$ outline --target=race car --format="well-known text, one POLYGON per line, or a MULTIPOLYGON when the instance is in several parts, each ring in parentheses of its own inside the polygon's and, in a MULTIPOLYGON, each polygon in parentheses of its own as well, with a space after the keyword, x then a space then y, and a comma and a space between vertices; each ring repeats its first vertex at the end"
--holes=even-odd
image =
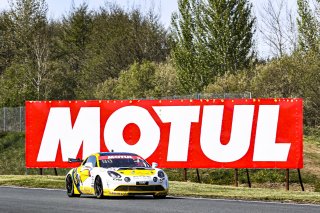
MULTIPOLYGON (((66 176, 66 183, 67 195, 70 197, 78 197, 81 195, 94 195, 98 198, 102 198, 105 196, 120 196, 143 195, 153 195, 154 198, 164 198, 168 195, 169 186, 168 177, 164 171, 157 168, 157 163, 152 163, 152 167, 141 157, 133 153, 113 152, 101 152, 90 155, 86 158, 79 167, 70 170, 66 176)), ((73 159, 69 158, 69 162, 81 162, 81 159, 73 159)))

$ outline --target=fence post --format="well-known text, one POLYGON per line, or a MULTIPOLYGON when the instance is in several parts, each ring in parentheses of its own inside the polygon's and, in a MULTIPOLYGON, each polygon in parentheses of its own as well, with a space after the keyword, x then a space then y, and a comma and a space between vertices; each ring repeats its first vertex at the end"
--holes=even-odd
POLYGON ((196 170, 198 182, 201 183, 200 174, 199 173, 199 169, 197 168, 196 170))
POLYGON ((301 176, 300 169, 297 169, 299 178, 299 180, 302 191, 304 191, 304 188, 301 176))
POLYGON ((19 120, 20 122, 19 121, 20 127, 20 132, 22 132, 22 108, 20 105, 19 110, 19 120))
POLYGON ((3 108, 3 130, 5 133, 6 129, 6 113, 5 115, 6 111, 4 106, 3 108))
POLYGON ((238 187, 238 169, 234 169, 234 176, 235 182, 235 186, 238 187))
POLYGON ((187 168, 184 168, 184 180, 187 181, 187 168))
POLYGON ((6 125, 7 123, 7 117, 6 113, 8 112, 7 107, 4 107, 4 131, 7 131, 8 129, 8 125, 6 125))
POLYGON ((289 191, 289 169, 286 169, 286 190, 289 191))
POLYGON ((246 168, 247 181, 248 183, 249 188, 251 188, 251 183, 248 169, 246 168))

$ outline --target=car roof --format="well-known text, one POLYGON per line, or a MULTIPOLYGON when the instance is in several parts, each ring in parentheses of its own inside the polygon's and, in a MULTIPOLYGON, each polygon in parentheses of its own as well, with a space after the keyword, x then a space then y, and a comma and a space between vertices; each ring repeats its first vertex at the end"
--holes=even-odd
POLYGON ((120 155, 126 155, 133 156, 137 156, 137 154, 125 152, 99 152, 101 153, 97 153, 101 156, 105 156, 120 155))

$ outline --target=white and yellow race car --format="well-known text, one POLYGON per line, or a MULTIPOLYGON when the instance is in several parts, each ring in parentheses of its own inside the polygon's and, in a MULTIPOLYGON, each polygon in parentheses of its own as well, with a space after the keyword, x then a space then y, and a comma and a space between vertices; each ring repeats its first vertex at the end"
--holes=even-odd
MULTIPOLYGON (((94 195, 98 198, 102 198, 105 196, 120 196, 143 195, 152 195, 156 198, 164 198, 167 196, 169 187, 168 177, 164 171, 157 168, 157 163, 152 163, 152 167, 141 157, 132 153, 110 152, 99 152, 101 153, 92 154, 83 161, 80 166, 69 171, 66 176, 66 183, 67 195, 70 197, 78 197, 81 195, 94 195)), ((69 162, 79 162, 79 159, 69 159, 69 162)))

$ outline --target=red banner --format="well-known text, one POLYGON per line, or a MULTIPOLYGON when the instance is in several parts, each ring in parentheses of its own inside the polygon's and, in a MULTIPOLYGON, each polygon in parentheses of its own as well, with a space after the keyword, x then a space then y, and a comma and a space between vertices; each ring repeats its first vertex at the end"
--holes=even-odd
POLYGON ((109 151, 122 152, 132 152, 137 154, 151 162, 157 162, 161 168, 303 168, 303 122, 302 99, 201 99, 199 100, 140 100, 88 101, 26 101, 26 167, 31 168, 45 168, 54 167, 58 168, 75 167, 78 163, 67 163, 68 158, 84 158, 92 153, 109 151))

